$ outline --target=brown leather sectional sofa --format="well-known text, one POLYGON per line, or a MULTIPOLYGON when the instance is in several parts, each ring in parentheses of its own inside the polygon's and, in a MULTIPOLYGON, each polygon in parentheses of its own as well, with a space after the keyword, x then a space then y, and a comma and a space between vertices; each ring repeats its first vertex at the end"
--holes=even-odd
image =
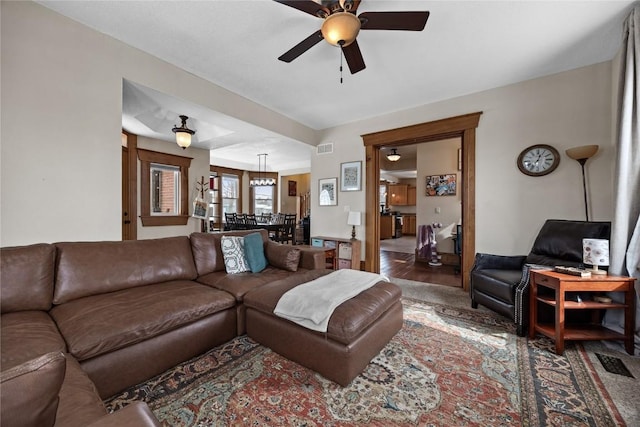
MULTIPOLYGON (((66 426, 140 426, 159 425, 145 403, 133 404, 115 414, 107 414, 101 400, 145 380, 233 338, 245 331, 244 296, 248 291, 296 275, 300 284, 309 270, 324 268, 324 251, 283 245, 269 241, 266 231, 260 229, 269 266, 260 273, 226 274, 220 244, 221 235, 198 233, 187 236, 150 240, 111 242, 74 242, 2 248, 0 274, 0 351, 1 355, 0 414, 3 425, 66 426)), ((243 235, 254 231, 225 233, 225 235, 243 235)))

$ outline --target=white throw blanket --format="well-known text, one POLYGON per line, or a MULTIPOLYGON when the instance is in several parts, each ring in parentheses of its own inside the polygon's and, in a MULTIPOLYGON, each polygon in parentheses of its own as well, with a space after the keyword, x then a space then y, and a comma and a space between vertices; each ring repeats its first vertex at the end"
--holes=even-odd
POLYGON ((276 315, 292 321, 311 330, 326 332, 330 318, 336 308, 341 304, 357 295, 382 280, 389 281, 386 277, 378 274, 349 269, 341 269, 295 287, 282 295, 274 311, 276 315))

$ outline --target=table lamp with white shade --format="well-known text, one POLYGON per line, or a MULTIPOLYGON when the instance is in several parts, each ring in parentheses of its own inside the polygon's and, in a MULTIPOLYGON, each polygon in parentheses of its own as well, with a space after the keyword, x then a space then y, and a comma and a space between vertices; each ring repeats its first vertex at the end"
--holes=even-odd
POLYGON ((601 239, 583 238, 583 261, 585 264, 592 265, 592 269, 588 270, 594 275, 607 275, 607 271, 598 269, 599 266, 609 266, 609 241, 605 239, 601 239))
POLYGON ((352 226, 352 234, 351 238, 355 240, 356 234, 355 226, 360 226, 361 224, 361 213, 357 211, 350 211, 348 216, 348 220, 347 224, 352 226))

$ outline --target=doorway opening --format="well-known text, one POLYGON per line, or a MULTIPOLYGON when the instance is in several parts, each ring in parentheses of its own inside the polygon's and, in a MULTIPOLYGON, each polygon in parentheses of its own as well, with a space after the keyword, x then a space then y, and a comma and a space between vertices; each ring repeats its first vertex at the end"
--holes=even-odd
MULTIPOLYGON (((461 192, 462 220, 462 232, 464 237, 461 250, 461 265, 462 285, 464 290, 469 290, 469 274, 472 266, 475 253, 475 133, 482 111, 469 114, 370 134, 362 135, 366 153, 366 182, 377 185, 367 185, 366 196, 366 206, 380 206, 380 192, 377 184, 380 180, 380 166, 381 148, 392 145, 396 147, 457 137, 461 138, 462 144, 461 151, 462 181, 459 186, 461 192)), ((367 209, 366 217, 365 271, 380 272, 380 215, 378 209, 367 209)))
POLYGON ((457 244, 461 242, 462 230, 461 193, 457 187, 462 180, 461 149, 460 137, 399 147, 382 147, 380 159, 380 273, 390 277, 462 288, 460 251, 457 244), (394 158, 392 154, 400 154, 400 159, 394 158))

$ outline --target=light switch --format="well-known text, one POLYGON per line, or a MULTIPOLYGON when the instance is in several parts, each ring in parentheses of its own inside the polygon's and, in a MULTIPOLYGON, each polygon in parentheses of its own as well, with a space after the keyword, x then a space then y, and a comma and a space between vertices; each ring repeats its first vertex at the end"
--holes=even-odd
POLYGON ((438 214, 442 213, 441 212, 441 208, 440 207, 436 207, 435 209, 435 213, 438 214))

